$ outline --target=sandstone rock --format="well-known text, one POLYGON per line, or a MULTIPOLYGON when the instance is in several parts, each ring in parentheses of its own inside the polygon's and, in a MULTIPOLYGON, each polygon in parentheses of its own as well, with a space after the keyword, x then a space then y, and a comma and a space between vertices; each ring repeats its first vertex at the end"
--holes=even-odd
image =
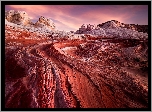
POLYGON ((102 28, 108 23, 113 22, 114 22, 116 26, 120 27, 121 28, 125 28, 129 29, 140 32, 147 33, 148 33, 148 25, 140 25, 136 24, 138 25, 134 24, 130 24, 120 23, 119 21, 115 20, 110 20, 112 21, 108 21, 104 23, 100 24, 97 25, 102 28))
MULTIPOLYGON (((34 25, 33 21, 32 23, 28 15, 25 11, 17 11, 11 10, 9 11, 5 11, 5 27, 10 27, 11 29, 11 27, 16 30, 17 30, 17 29, 21 31, 21 30, 30 31, 31 33, 36 32, 43 35, 46 35, 42 37, 45 37, 47 35, 53 34, 51 33, 55 31, 55 25, 51 19, 47 19, 41 16, 37 22, 34 25)), ((13 38, 15 37, 10 37, 13 38)))
POLYGON ((52 30, 55 29, 55 25, 51 19, 47 19, 42 16, 41 16, 37 22, 35 23, 35 27, 41 27, 42 28, 46 26, 52 30))
MULTIPOLYGON (((148 53, 148 47, 147 49, 148 40, 142 45, 138 45, 142 43, 142 41, 135 45, 136 41, 131 40, 129 41, 122 42, 122 40, 101 41, 96 39, 90 41, 86 40, 81 40, 77 38, 76 40, 65 40, 61 42, 60 41, 53 43, 46 39, 45 36, 35 32, 31 32, 28 30, 14 29, 13 27, 5 26, 5 41, 6 39, 5 48, 5 108, 148 108, 148 73, 146 69, 148 66, 148 60, 135 59, 134 58, 138 55, 148 53), (133 52, 136 51, 137 55, 133 52), (131 54, 135 54, 134 57, 131 54), (139 70, 139 67, 143 69, 139 70)), ((42 19, 40 23, 45 23, 42 19)), ((60 40, 60 37, 55 40, 60 40)), ((49 36, 52 38, 52 35, 49 36)))
POLYGON ((11 11, 6 11, 5 14, 5 19, 7 19, 7 21, 13 23, 18 24, 21 25, 19 24, 26 25, 31 24, 30 18, 29 18, 27 13, 24 11, 19 11, 9 10, 11 11))

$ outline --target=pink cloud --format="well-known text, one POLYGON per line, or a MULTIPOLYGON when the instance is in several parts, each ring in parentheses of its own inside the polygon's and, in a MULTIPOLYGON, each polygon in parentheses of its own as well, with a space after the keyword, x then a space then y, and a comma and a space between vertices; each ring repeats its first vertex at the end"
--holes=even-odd
MULTIPOLYGON (((68 21, 68 19, 73 19, 75 22, 76 20, 77 19, 68 15, 63 19, 62 16, 65 16, 69 9, 73 7, 69 5, 60 7, 61 6, 51 5, 52 6, 48 5, 50 6, 42 5, 9 5, 10 8, 18 10, 22 10, 26 11, 31 18, 37 18, 38 21, 38 17, 43 16, 47 18, 51 18, 50 17, 55 19, 59 21, 63 21, 61 22, 67 26, 73 27, 74 30, 75 28, 75 24, 72 22, 68 21)), ((58 26, 60 29, 61 25, 58 24, 60 26, 58 26)))
POLYGON ((98 9, 87 12, 85 14, 81 15, 81 18, 88 18, 83 22, 89 23, 87 22, 92 22, 96 24, 99 24, 99 22, 105 22, 111 20, 117 20, 124 23, 128 20, 134 18, 134 16, 142 10, 143 10, 142 7, 144 6, 136 6, 128 5, 124 6, 126 5, 121 6, 123 5, 119 6, 121 5, 118 5, 114 6, 108 6, 105 8, 98 8, 98 9))
POLYGON ((34 18, 39 15, 44 14, 46 13, 48 9, 44 6, 42 5, 10 5, 11 8, 18 10, 23 10, 27 12, 29 16, 33 17, 34 18))
MULTIPOLYGON (((91 7, 93 6, 73 5, 9 5, 9 7, 15 10, 23 10, 27 12, 29 16, 35 20, 37 19, 37 21, 40 16, 43 16, 47 18, 52 18, 61 22, 56 23, 57 27, 63 29, 77 29, 83 24, 100 24, 107 21, 112 20, 117 20, 124 23, 129 22, 136 19, 141 19, 134 16, 139 15, 141 11, 145 10, 146 13, 147 9, 148 11, 147 6, 138 5, 140 6, 126 5, 116 5, 108 6, 106 5, 96 6, 91 7), (80 13, 82 14, 79 14, 80 13)), ((140 21, 146 21, 144 18, 140 21)))

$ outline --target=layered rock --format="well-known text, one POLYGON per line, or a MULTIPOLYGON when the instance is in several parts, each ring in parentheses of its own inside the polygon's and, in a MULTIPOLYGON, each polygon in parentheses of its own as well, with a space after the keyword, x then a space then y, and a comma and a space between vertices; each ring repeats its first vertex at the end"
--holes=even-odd
POLYGON ((104 29, 111 28, 117 28, 121 25, 120 24, 115 22, 116 21, 109 21, 104 24, 103 25, 101 28, 106 28, 104 29))
POLYGON ((38 31, 43 33, 50 32, 54 30, 55 30, 55 26, 54 22, 50 19, 47 19, 41 16, 37 22, 35 23, 31 22, 31 21, 28 15, 25 11, 17 11, 11 10, 9 11, 5 11, 5 24, 10 26, 22 28, 22 29, 25 28, 31 31, 32 32, 37 32, 35 31, 39 32, 38 31))
POLYGON ((41 28, 45 26, 46 26, 52 30, 55 29, 55 25, 51 19, 44 18, 42 15, 37 22, 36 22, 34 26, 37 27, 41 27, 41 28))
MULTIPOLYGON (((5 108, 148 108, 148 73, 147 69, 148 67, 148 40, 144 41, 145 40, 140 41, 139 39, 119 39, 107 40, 94 38, 89 40, 81 40, 81 38, 72 39, 66 40, 68 39, 63 40, 60 38, 55 38, 51 35, 48 35, 53 39, 51 40, 45 35, 20 28, 5 26, 5 96, 5 108)), ((45 24, 45 19, 41 18, 38 24, 40 23, 45 24)), ((92 26, 84 27, 89 31, 92 26)), ((73 37, 78 36, 72 33, 73 37)))
POLYGON ((80 29, 76 31, 75 34, 86 34, 95 35, 98 36, 96 35, 100 36, 99 35, 105 36, 106 34, 104 30, 98 26, 89 24, 86 26, 84 24, 80 27, 82 28, 78 28, 80 29))
POLYGON ((125 28, 140 32, 147 33, 148 33, 148 25, 140 25, 136 24, 138 25, 134 24, 128 24, 122 23, 116 20, 110 20, 112 21, 108 21, 104 23, 96 25, 102 28, 105 28, 105 26, 110 27, 108 26, 113 26, 113 28, 120 27, 121 28, 125 28))
POLYGON ((11 11, 6 11, 5 14, 5 19, 9 22, 17 24, 21 25, 19 24, 25 25, 32 24, 32 22, 31 22, 29 17, 27 13, 24 11, 19 11, 9 10, 11 11))
POLYGON ((94 25, 90 25, 90 24, 85 27, 85 25, 82 25, 81 28, 74 33, 79 34, 89 34, 90 36, 93 35, 97 37, 97 36, 103 38, 115 38, 132 39, 140 39, 144 40, 148 39, 148 27, 146 25, 138 25, 124 24, 119 22, 115 20, 110 20, 112 21, 108 21, 104 23, 100 24, 96 26, 94 25), (145 28, 147 27, 147 29, 145 28))

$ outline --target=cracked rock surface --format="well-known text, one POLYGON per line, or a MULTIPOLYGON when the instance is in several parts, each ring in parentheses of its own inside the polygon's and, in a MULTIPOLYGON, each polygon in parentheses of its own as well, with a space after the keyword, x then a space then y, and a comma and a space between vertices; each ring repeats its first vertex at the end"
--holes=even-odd
POLYGON ((148 108, 148 70, 147 72, 148 65, 148 51, 147 41, 141 42, 138 39, 134 45, 134 40, 128 40, 127 44, 121 40, 112 41, 90 40, 63 40, 57 39, 54 42, 50 39, 45 38, 45 35, 42 35, 39 39, 39 34, 34 32, 22 31, 18 29, 14 31, 14 29, 6 27, 5 38, 5 107, 8 108, 148 108), (18 38, 10 38, 13 36, 18 38))

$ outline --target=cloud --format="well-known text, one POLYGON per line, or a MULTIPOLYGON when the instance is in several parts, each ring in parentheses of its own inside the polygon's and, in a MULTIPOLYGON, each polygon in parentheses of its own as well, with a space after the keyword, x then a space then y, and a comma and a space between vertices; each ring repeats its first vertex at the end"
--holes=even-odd
POLYGON ((49 11, 48 10, 45 6, 41 5, 9 5, 9 8, 11 8, 15 10, 22 10, 23 12, 23 10, 27 12, 29 16, 34 17, 32 18, 37 18, 35 17, 39 16, 43 14, 45 14, 49 11))
POLYGON ((56 24, 58 28, 67 29, 76 30, 76 24, 72 21, 78 22, 80 21, 76 19, 78 18, 73 17, 68 15, 68 11, 73 7, 69 5, 63 6, 62 7, 57 5, 58 6, 54 5, 44 5, 46 6, 40 5, 10 5, 6 7, 10 9, 11 9, 11 8, 15 10, 23 10, 27 12, 30 17, 30 19, 31 17, 33 21, 36 22, 40 16, 43 16, 47 18, 54 18, 54 20, 63 21, 61 22, 54 23, 56 24))
POLYGON ((78 30, 74 27, 74 28, 69 26, 68 24, 68 26, 65 24, 59 21, 52 18, 51 18, 55 23, 57 29, 63 31, 63 30, 66 31, 74 31, 78 30))
POLYGON ((32 19, 32 21, 36 22, 40 16, 43 16, 47 18, 51 18, 55 20, 56 21, 54 21, 57 27, 58 28, 68 30, 75 30, 79 28, 82 24, 100 24, 107 21, 112 20, 117 20, 124 23, 145 24, 147 23, 148 25, 148 6, 144 5, 8 5, 7 7, 6 5, 6 10, 9 9, 19 10, 23 10, 27 12, 28 14, 32 19))
MULTIPOLYGON (((137 19, 143 23, 144 20, 146 24, 146 22, 148 17, 148 8, 146 10, 146 6, 139 6, 125 5, 121 6, 123 5, 111 5, 113 6, 99 7, 95 9, 85 13, 86 14, 81 15, 81 18, 88 18, 84 20, 86 21, 84 22, 92 22, 96 24, 98 24, 100 22, 105 22, 111 20, 117 20, 121 22, 126 23, 127 21, 127 23, 131 22, 130 23, 134 22, 136 23, 135 21, 131 21, 135 19, 135 18, 137 19), (144 18, 143 19, 142 19, 136 16, 140 16, 144 18), (145 14, 146 12, 147 14, 145 14), (144 17, 143 16, 144 14, 144 17)), ((139 22, 138 24, 140 24, 139 22)))

